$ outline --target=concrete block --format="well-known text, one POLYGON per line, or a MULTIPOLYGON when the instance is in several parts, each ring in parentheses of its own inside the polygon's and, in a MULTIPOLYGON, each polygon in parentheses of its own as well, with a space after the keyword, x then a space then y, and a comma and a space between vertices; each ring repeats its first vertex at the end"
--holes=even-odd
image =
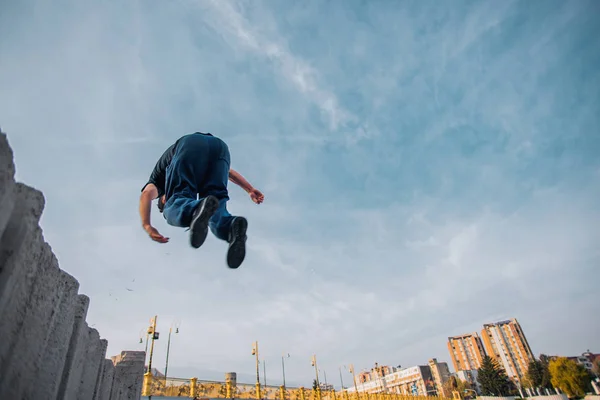
POLYGON ((62 295, 60 303, 53 316, 53 323, 49 328, 50 333, 46 347, 45 353, 36 373, 37 379, 37 384, 32 387, 33 398, 56 397, 62 377, 74 322, 75 308, 79 283, 70 275, 61 270, 60 277, 60 291, 62 295))
POLYGON ((145 352, 135 351, 123 351, 120 356, 113 357, 115 364, 115 373, 113 381, 113 388, 111 396, 111 400, 137 400, 141 398, 141 393, 143 380, 145 352))
POLYGON ((15 166, 13 160, 13 152, 9 145, 6 135, 0 131, 0 238, 3 234, 14 207, 15 193, 15 182, 14 178, 15 172, 15 166))
MULTIPOLYGON (((7 316, 12 319, 14 311, 7 307, 9 303, 27 305, 21 298, 13 299, 13 292, 30 291, 33 280, 41 254, 43 240, 42 231, 38 224, 44 204, 43 196, 40 192, 21 184, 15 184, 14 200, 15 206, 12 210, 4 231, 0 239, 0 317, 7 316)), ((3 353, 0 347, 0 364, 1 366, 3 353)), ((15 320, 11 322, 17 326, 19 322, 15 320)), ((12 323, 6 320, 2 320, 7 324, 12 323)), ((14 318, 19 318, 15 314, 14 318)))
POLYGON ((88 327, 85 319, 89 305, 89 298, 84 295, 78 295, 75 310, 74 320, 72 332, 70 337, 69 348, 58 393, 57 398, 67 400, 77 398, 77 395, 81 381, 82 370, 85 359, 88 334, 88 327))
POLYGON ((113 362, 107 359, 103 361, 102 379, 99 390, 97 396, 94 400, 116 400, 111 398, 113 387, 113 381, 115 368, 113 362))
POLYGON ((77 398, 86 399, 91 399, 93 398, 98 378, 98 372, 105 355, 106 348, 104 348, 97 330, 92 328, 87 328, 87 340, 88 344, 86 350, 86 355, 85 355, 77 398))
POLYGON ((0 318, 3 322, 0 326, 0 363, 0 375, 6 371, 6 361, 11 348, 16 340, 25 316, 30 296, 36 276, 42 254, 42 248, 37 243, 41 238, 41 230, 28 235, 16 248, 6 241, 0 242, 0 252, 9 255, 0 267, 0 318), (8 247, 13 247, 9 252, 8 247))
POLYGON ((108 345, 108 341, 104 339, 101 340, 101 345, 99 365, 98 371, 96 379, 96 383, 94 389, 93 398, 94 400, 98 399, 99 393, 101 389, 104 370, 106 364, 105 361, 106 353, 108 345))
MULTIPOLYGON (((0 399, 4 396, 8 384, 12 390, 17 390, 15 382, 10 384, 8 371, 12 370, 17 375, 32 359, 22 360, 13 365, 11 360, 15 360, 15 350, 20 339, 24 334, 28 338, 33 338, 38 333, 23 330, 24 326, 40 325, 31 320, 37 315, 32 308, 35 302, 45 302, 39 297, 43 295, 38 291, 33 290, 39 275, 40 266, 50 262, 49 255, 40 244, 42 231, 38 228, 25 234, 19 244, 9 240, 0 243, 4 255, 10 253, 0 272, 0 321, 3 321, 0 325, 0 351, 0 399), (8 248, 13 248, 9 252, 8 248)), ((3 240, 10 233, 8 229, 3 236, 3 240)))
POLYGON ((19 183, 14 183, 10 192, 5 195, 10 204, 6 205, 2 205, 1 213, 4 227, 1 238, 3 250, 4 254, 0 254, 0 269, 4 264, 13 252, 19 249, 27 235, 34 230, 41 230, 38 225, 45 203, 44 195, 40 191, 19 183))
MULTIPOLYGON (((36 372, 41 369, 41 364, 44 357, 52 328, 54 324, 63 294, 63 285, 62 272, 58 266, 58 262, 48 245, 44 243, 42 247, 41 256, 37 261, 39 267, 34 271, 35 275, 30 294, 25 303, 24 314, 17 337, 12 341, 12 345, 6 359, 10 368, 0 379, 4 387, 7 382, 11 382, 10 391, 15 398, 27 398, 38 383, 36 372), (17 379, 20 375, 21 379, 17 379)), ((0 389, 0 398, 3 398, 4 391, 0 389)))

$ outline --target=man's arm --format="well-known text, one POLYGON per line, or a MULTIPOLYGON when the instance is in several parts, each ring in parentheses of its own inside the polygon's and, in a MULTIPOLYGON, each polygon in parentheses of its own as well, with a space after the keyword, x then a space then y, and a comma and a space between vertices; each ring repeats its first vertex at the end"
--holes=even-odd
POLYGON ((139 209, 142 225, 146 230, 151 224, 151 205, 152 201, 158 197, 158 192, 157 188, 153 183, 148 183, 143 190, 140 196, 140 200, 139 209))
POLYGON ((145 186, 140 196, 139 211, 143 228, 153 240, 162 243, 168 242, 169 238, 166 238, 159 233, 151 224, 151 207, 152 201, 158 197, 158 189, 154 184, 150 183, 145 186))
POLYGON ((239 186, 249 194, 253 202, 260 204, 264 200, 264 196, 259 190, 254 188, 242 175, 233 169, 230 168, 229 173, 229 180, 239 186))
POLYGON ((241 187, 244 190, 249 193, 253 188, 251 184, 239 173, 233 169, 230 169, 229 174, 229 180, 234 183, 241 187))

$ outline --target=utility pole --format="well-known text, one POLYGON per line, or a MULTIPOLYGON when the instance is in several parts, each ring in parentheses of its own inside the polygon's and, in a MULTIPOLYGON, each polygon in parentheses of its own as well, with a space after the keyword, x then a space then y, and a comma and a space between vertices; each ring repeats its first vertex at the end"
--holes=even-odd
POLYGON ((319 372, 317 364, 316 355, 313 355, 312 360, 312 366, 316 367, 315 368, 316 377, 317 389, 316 387, 317 400, 321 400, 321 391, 319 379, 319 372))
POLYGON ((152 361, 154 346, 154 341, 159 339, 159 334, 156 330, 157 319, 157 315, 153 318, 152 322, 152 326, 149 329, 148 333, 152 335, 151 341, 150 358, 149 357, 148 371, 151 375, 152 373, 152 361))
POLYGON ((264 382, 265 398, 267 397, 268 393, 267 383, 266 376, 266 360, 263 360, 263 374, 264 382))
POLYGON ((358 392, 356 380, 354 368, 353 364, 350 364, 350 372, 352 373, 353 377, 355 392, 357 396, 357 400, 359 398, 359 394, 358 392))
MULTIPOLYGON (((284 390, 286 386, 285 379, 285 368, 284 361, 285 355, 282 355, 282 362, 283 380, 283 384, 284 390)), ((289 352, 287 355, 288 359, 290 357, 289 352)))
POLYGON ((258 341, 253 342, 252 355, 255 355, 256 363, 256 399, 259 400, 261 399, 260 381, 259 372, 259 358, 258 345, 258 341))
MULTIPOLYGON (((169 330, 168 342, 167 349, 166 357, 165 376, 165 384, 166 386, 167 376, 168 366, 169 362, 170 344, 171 341, 172 325, 169 330)), ((176 326, 176 330, 175 333, 178 334, 179 332, 179 330, 176 326)))
POLYGON ((341 369, 341 367, 339 367, 339 371, 341 384, 341 390, 344 390, 344 386, 342 374, 341 369))
POLYGON ((170 344, 171 338, 172 328, 170 328, 169 331, 168 339, 166 356, 165 375, 165 385, 166 385, 168 374, 167 376, 168 368, 168 361, 170 348, 170 344))

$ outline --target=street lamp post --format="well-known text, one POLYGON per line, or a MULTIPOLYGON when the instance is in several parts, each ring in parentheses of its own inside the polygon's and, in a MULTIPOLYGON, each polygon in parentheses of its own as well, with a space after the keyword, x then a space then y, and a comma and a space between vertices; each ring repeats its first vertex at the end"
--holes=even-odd
MULTIPOLYGON (((171 341, 172 325, 169 330, 168 340, 166 356, 165 376, 165 384, 166 386, 167 379, 168 365, 169 361, 170 343, 171 341)), ((179 332, 179 330, 177 326, 175 332, 177 335, 179 332)))
POLYGON ((319 376, 318 368, 317 364, 316 355, 313 355, 312 360, 312 361, 311 365, 314 366, 315 370, 317 387, 320 387, 319 376))
POLYGON ((152 371, 151 369, 152 365, 152 361, 154 346, 154 341, 159 339, 159 334, 156 330, 157 316, 155 316, 152 321, 152 325, 153 326, 149 327, 148 334, 152 335, 151 341, 151 345, 149 361, 148 366, 148 371, 151 375, 152 371))
POLYGON ((341 367, 339 367, 339 372, 341 384, 341 390, 344 390, 344 386, 342 374, 341 369, 341 367))
POLYGON ((263 360, 263 377, 264 381, 265 399, 268 395, 268 392, 266 376, 266 360, 263 360))
POLYGON ((354 368, 353 364, 350 364, 350 371, 353 376, 353 377, 355 392, 358 400, 359 396, 359 395, 357 387, 356 379, 355 375, 354 368))
POLYGON ((316 367, 315 368, 316 377, 317 389, 316 387, 317 400, 321 400, 321 392, 319 378, 319 372, 317 364, 316 355, 313 355, 312 360, 312 366, 316 367))
POLYGON ((260 381, 259 372, 259 360, 258 345, 258 341, 253 342, 252 355, 255 355, 256 363, 256 392, 257 390, 256 396, 257 400, 261 399, 260 381))
MULTIPOLYGON (((285 368, 284 361, 285 355, 282 355, 282 364, 283 380, 283 384, 284 390, 286 386, 285 379, 285 368)), ((291 357, 290 356, 289 352, 287 355, 287 358, 291 357)))

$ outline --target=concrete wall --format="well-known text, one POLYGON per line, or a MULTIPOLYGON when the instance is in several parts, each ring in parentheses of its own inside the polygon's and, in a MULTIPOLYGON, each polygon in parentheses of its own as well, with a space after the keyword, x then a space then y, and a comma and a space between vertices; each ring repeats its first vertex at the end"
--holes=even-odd
POLYGON ((0 322, 0 399, 88 399, 115 400, 140 398, 144 367, 145 352, 123 352, 112 360, 106 360, 107 341, 100 338, 100 333, 85 322, 90 298, 78 293, 79 283, 75 278, 61 270, 49 244, 45 242, 39 223, 45 204, 44 196, 41 192, 24 184, 15 182, 15 168, 12 150, 4 133, 0 132, 0 322))

